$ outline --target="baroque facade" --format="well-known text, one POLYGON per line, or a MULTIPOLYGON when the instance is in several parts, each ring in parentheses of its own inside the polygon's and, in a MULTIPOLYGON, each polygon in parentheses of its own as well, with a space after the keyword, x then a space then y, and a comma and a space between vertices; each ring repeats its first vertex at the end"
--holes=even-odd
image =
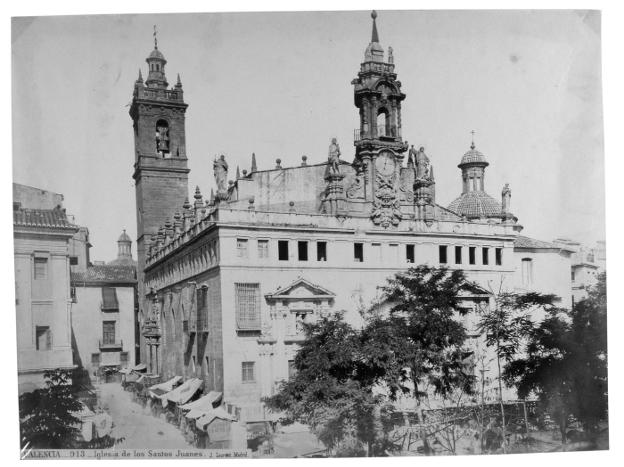
POLYGON ((260 399, 274 393, 278 384, 289 377, 298 342, 302 340, 301 324, 333 311, 344 311, 346 319, 355 324, 361 323, 360 311, 377 298, 377 289, 389 276, 419 263, 463 269, 469 279, 464 306, 473 310, 492 301, 492 290, 507 289, 544 291, 562 296, 562 306, 570 306, 570 251, 565 247, 520 236, 522 227, 510 210, 511 188, 502 187, 500 202, 486 193, 485 172, 489 162, 473 143, 460 160, 461 195, 447 207, 436 203, 434 165, 424 148, 409 147, 402 134, 401 106, 405 96, 396 72, 393 51, 382 49, 373 13, 372 35, 353 85, 355 105, 359 113, 359 126, 354 132, 354 156, 343 154, 337 140, 331 139, 327 160, 310 161, 304 156, 299 167, 282 167, 279 158, 274 168, 262 169, 252 154, 251 167, 228 181, 229 168, 224 155, 214 161, 215 190, 205 199, 198 186, 188 198, 188 161, 186 152, 184 121, 186 108, 181 81, 170 89, 165 74, 166 59, 156 46, 147 59, 149 74, 144 82, 141 72, 135 83, 131 108, 135 140, 134 178, 136 182, 140 343, 142 358, 150 371, 166 379, 177 376, 202 378, 205 391, 214 390, 224 393, 224 400, 241 408, 242 421, 253 422, 268 419, 260 399))

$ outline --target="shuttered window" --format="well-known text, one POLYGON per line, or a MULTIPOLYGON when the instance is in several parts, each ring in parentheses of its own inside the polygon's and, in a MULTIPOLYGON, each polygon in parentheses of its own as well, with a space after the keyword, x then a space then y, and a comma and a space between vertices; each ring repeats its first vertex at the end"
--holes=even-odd
POLYGON ((236 283, 235 286, 236 315, 237 325, 239 329, 256 330, 260 329, 260 285, 257 283, 236 283))

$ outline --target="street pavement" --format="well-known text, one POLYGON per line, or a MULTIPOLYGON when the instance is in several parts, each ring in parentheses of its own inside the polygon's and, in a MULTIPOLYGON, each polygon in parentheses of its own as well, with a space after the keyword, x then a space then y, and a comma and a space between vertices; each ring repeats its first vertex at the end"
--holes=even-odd
POLYGON ((176 427, 168 423, 162 418, 153 417, 148 409, 144 409, 141 405, 133 401, 131 393, 123 390, 120 383, 106 383, 98 385, 100 406, 109 413, 113 420, 112 436, 117 439, 124 438, 115 448, 124 449, 183 449, 192 447, 185 439, 181 431, 176 427))

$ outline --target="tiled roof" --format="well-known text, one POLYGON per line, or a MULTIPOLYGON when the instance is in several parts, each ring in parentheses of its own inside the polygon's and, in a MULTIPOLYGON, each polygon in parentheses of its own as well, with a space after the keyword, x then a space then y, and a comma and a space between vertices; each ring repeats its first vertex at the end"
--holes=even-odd
POLYGON ((71 281, 76 283, 87 282, 129 282, 133 283, 136 282, 136 268, 132 266, 104 265, 91 265, 84 271, 71 271, 71 281))
POLYGON ((66 214, 63 209, 53 209, 49 210, 45 209, 17 209, 13 211, 14 222, 14 226, 41 228, 62 229, 77 229, 77 227, 69 222, 66 214))
POLYGON ((514 248, 540 249, 561 249, 561 247, 553 243, 543 241, 519 235, 516 238, 514 242, 514 248))
POLYGON ((461 216, 465 216, 469 219, 495 217, 501 217, 502 212, 502 208, 501 204, 484 191, 470 191, 463 194, 448 205, 448 209, 456 213, 461 216))
POLYGON ((487 166, 487 162, 484 155, 479 151, 474 148, 474 146, 471 146, 471 149, 464 154, 461 160, 460 165, 477 162, 481 163, 485 163, 487 166))

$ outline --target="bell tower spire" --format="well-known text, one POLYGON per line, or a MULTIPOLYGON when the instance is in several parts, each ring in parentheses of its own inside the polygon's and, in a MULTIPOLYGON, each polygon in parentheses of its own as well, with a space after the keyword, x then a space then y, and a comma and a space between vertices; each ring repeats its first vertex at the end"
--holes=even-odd
POLYGON ((147 245, 152 235, 156 235, 163 219, 170 219, 174 214, 177 207, 182 205, 188 194, 188 165, 185 140, 185 113, 188 106, 185 102, 181 83, 170 89, 165 74, 166 59, 158 47, 157 31, 155 26, 153 36, 154 48, 146 59, 148 66, 148 76, 144 83, 140 72, 139 78, 134 84, 133 96, 129 112, 133 122, 134 146, 134 170, 133 177, 135 181, 137 225, 137 253, 140 296, 144 294, 142 278, 148 252, 147 245))
POLYGON ((407 97, 401 91, 401 83, 397 79, 392 48, 388 48, 388 57, 386 61, 383 47, 379 42, 379 35, 376 22, 378 12, 371 12, 372 28, 371 40, 366 49, 357 77, 351 82, 354 86, 354 104, 359 110, 360 127, 354 131, 354 142, 356 153, 354 164, 363 175, 364 185, 364 199, 372 204, 371 210, 373 222, 387 228, 390 224, 397 225, 401 217, 396 206, 397 192, 403 156, 408 147, 401 134, 401 102, 407 97), (391 214, 379 216, 379 212, 387 212, 391 214))

